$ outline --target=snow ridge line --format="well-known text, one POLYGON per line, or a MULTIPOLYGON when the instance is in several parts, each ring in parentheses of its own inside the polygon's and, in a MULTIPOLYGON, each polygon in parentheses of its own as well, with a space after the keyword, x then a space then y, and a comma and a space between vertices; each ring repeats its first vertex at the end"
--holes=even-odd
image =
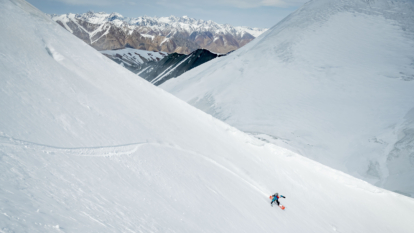
MULTIPOLYGON (((47 154, 63 153, 68 155, 81 156, 95 156, 97 157, 102 156, 106 157, 115 156, 128 155, 133 153, 137 151, 140 146, 147 144, 153 144, 146 142, 135 143, 120 145, 109 146, 93 147, 82 147, 72 148, 58 147, 47 145, 16 139, 9 137, 0 136, 0 145, 12 146, 17 147, 24 147, 25 149, 29 149, 43 152, 47 154)), ((154 144, 159 144, 158 142, 154 144)))

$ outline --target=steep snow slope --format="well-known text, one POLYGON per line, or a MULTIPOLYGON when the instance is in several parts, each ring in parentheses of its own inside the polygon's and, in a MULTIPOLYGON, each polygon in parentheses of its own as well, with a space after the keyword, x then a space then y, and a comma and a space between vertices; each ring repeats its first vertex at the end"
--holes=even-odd
POLYGON ((4 32, 0 46, 0 211, 0 231, 5 232, 272 232, 276 230, 286 232, 413 232, 414 203, 413 199, 378 188, 276 146, 257 140, 194 108, 130 73, 80 41, 26 2, 19 0, 0 0, 0 31, 4 32), (276 191, 288 197, 281 202, 287 206, 285 211, 269 206, 268 195, 276 191))
POLYGON ((309 2, 245 47, 231 54, 186 73, 178 79, 168 81, 161 87, 200 109, 242 130, 263 139, 296 151, 303 155, 382 187, 414 197, 414 152, 413 148, 414 74, 414 12, 413 1, 364 0, 315 0, 309 2))

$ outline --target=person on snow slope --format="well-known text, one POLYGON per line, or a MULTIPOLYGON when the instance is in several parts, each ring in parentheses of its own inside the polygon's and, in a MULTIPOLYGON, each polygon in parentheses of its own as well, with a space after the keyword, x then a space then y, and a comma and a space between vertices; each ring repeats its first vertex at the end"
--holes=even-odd
POLYGON ((273 206, 273 204, 275 201, 278 205, 279 207, 280 204, 278 200, 280 197, 285 198, 285 197, 281 195, 279 197, 278 193, 274 193, 276 194, 272 195, 273 198, 271 202, 271 206, 273 206))

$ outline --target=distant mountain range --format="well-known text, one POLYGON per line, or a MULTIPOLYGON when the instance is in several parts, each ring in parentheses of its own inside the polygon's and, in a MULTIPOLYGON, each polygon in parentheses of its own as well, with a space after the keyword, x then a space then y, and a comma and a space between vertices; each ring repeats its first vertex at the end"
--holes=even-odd
POLYGON ((172 78, 180 76, 181 74, 217 57, 224 56, 220 54, 216 54, 204 49, 198 49, 187 55, 185 54, 180 54, 176 53, 168 54, 164 52, 154 52, 134 49, 132 48, 126 48, 124 49, 99 51, 112 60, 155 85, 159 85, 172 78))
POLYGON ((96 13, 90 11, 83 14, 75 14, 51 15, 51 18, 67 30, 87 43, 98 50, 108 50, 119 49, 130 47, 137 49, 152 51, 163 51, 169 53, 174 53, 188 54, 198 49, 206 49, 216 53, 226 53, 237 49, 243 46, 268 29, 241 27, 234 27, 227 24, 219 24, 212 21, 197 20, 186 16, 180 17, 171 16, 169 17, 148 17, 128 18, 116 13, 107 14, 102 12, 96 13))

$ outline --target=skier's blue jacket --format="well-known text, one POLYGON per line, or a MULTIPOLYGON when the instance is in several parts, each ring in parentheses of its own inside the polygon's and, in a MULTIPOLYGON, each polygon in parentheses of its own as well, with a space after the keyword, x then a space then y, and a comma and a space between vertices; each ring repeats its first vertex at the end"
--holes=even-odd
MULTIPOLYGON (((274 195, 272 201, 273 203, 276 199, 277 200, 280 198, 278 196, 274 195)), ((286 198, 284 196, 280 195, 280 197, 286 198)))

